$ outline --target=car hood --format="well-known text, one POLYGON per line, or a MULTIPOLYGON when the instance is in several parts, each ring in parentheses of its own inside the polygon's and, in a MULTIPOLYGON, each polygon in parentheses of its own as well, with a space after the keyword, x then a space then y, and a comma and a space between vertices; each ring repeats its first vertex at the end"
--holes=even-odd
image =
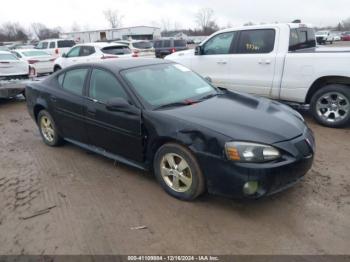
POLYGON ((165 59, 170 59, 176 57, 190 56, 194 56, 194 54, 195 50, 193 49, 188 49, 190 50, 178 51, 165 57, 165 59))
POLYGON ((271 100, 238 93, 227 92, 223 95, 218 96, 193 105, 178 107, 160 111, 170 117, 174 117, 187 122, 200 128, 208 128, 214 131, 231 138, 233 140, 258 142, 267 144, 271 144, 289 140, 302 135, 306 127, 300 114, 289 107, 271 100))

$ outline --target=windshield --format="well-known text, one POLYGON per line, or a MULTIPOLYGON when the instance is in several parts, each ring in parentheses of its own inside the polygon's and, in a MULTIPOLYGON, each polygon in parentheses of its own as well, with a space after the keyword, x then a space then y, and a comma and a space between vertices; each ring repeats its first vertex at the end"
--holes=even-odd
POLYGON ((142 49, 149 49, 153 47, 153 44, 152 43, 147 41, 142 41, 144 42, 134 42, 133 45, 135 48, 142 49))
POLYGON ((110 46, 102 49, 102 52, 106 54, 119 55, 130 54, 131 52, 131 50, 126 46, 110 46))
POLYGON ((0 54, 0 60, 8 60, 6 61, 11 60, 18 60, 18 58, 12 54, 0 54))
POLYGON ((43 51, 38 51, 32 50, 34 51, 28 51, 22 52, 23 55, 29 57, 44 56, 48 56, 49 54, 43 51))
POLYGON ((155 65, 127 70, 123 72, 123 75, 141 97, 151 106, 156 107, 179 102, 190 101, 194 101, 208 95, 217 94, 216 89, 209 84, 203 79, 187 68, 181 65, 175 64, 162 64, 160 65, 155 65))

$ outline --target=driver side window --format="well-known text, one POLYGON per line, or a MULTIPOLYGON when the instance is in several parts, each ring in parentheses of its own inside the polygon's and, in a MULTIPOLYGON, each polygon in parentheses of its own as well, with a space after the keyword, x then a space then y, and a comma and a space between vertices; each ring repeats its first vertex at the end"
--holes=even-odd
POLYGON ((223 33, 215 36, 205 43, 203 49, 203 55, 215 55, 226 54, 230 54, 231 49, 231 45, 236 35, 236 32, 226 32, 228 33, 223 33))
POLYGON ((67 57, 78 57, 80 52, 80 46, 76 46, 78 47, 75 47, 69 51, 69 54, 68 52, 67 57))

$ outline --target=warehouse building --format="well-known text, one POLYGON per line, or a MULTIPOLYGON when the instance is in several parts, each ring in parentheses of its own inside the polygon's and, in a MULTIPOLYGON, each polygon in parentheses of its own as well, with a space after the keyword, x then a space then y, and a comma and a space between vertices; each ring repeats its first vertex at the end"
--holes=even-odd
POLYGON ((75 32, 63 33, 60 34, 60 37, 66 39, 72 39, 80 43, 93 42, 100 41, 123 40, 131 39, 138 40, 152 40, 157 39, 161 37, 161 32, 160 28, 147 26, 136 26, 134 27, 118 28, 102 30, 96 30, 75 32))

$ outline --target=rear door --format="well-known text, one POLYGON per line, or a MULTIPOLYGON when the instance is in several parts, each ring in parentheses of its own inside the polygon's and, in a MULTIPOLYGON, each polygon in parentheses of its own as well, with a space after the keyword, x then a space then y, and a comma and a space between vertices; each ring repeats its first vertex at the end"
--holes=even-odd
POLYGON ((233 54, 227 58, 229 80, 225 86, 230 89, 243 92, 265 96, 270 96, 273 82, 277 51, 277 45, 276 41, 278 32, 274 29, 259 29, 257 30, 245 30, 240 32, 239 35, 237 46, 233 54))
POLYGON ((120 97, 124 98, 129 101, 132 101, 121 84, 114 74, 104 69, 94 68, 91 73, 88 89, 86 93, 85 104, 85 112, 88 138, 89 138, 89 143, 108 152, 139 162, 143 161, 143 142, 141 130, 141 111, 135 108, 135 113, 129 113, 107 110, 106 105, 107 100, 111 98, 120 97))
POLYGON ((192 68, 204 77, 210 78, 212 82, 215 86, 222 87, 229 87, 232 80, 231 73, 229 69, 229 65, 231 54, 235 44, 238 37, 238 33, 234 31, 230 32, 226 32, 215 35, 205 43, 203 44, 202 49, 202 54, 194 58, 192 62, 192 68))
POLYGON ((57 77, 58 88, 55 88, 50 94, 50 102, 53 106, 54 115, 53 116, 60 131, 63 137, 71 139, 78 142, 86 143, 87 139, 84 120, 84 114, 83 105, 84 107, 83 92, 89 70, 89 67, 79 67, 60 73, 57 77))

